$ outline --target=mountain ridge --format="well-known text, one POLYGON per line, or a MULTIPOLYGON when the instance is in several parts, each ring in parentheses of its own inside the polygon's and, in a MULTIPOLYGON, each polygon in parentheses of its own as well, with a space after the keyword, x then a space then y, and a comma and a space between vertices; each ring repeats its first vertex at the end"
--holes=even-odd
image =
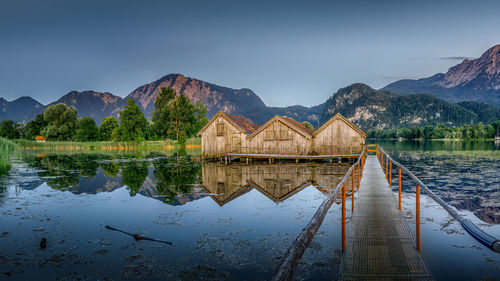
POLYGON ((450 102, 473 101, 477 101, 492 104, 496 106, 500 106, 500 44, 492 47, 485 52, 477 59, 466 59, 454 66, 450 67, 446 73, 440 73, 421 79, 405 79, 394 82, 382 88, 381 90, 389 90, 401 95, 419 93, 429 93, 450 102))

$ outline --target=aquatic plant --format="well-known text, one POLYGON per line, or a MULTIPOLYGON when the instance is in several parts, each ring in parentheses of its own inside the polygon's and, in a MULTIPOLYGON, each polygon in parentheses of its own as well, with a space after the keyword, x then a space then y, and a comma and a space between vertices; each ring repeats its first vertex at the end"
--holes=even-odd
POLYGON ((8 140, 4 138, 0 138, 0 176, 6 174, 10 169, 10 157, 17 149, 17 145, 11 141, 8 140))

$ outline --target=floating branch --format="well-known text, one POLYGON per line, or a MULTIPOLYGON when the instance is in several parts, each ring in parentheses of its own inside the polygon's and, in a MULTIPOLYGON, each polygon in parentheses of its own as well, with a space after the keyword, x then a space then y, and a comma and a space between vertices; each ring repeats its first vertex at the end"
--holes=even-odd
POLYGON ((141 240, 145 240, 162 243, 169 245, 173 245, 172 242, 165 241, 153 239, 151 238, 145 237, 137 233, 135 234, 129 233, 125 231, 119 229, 106 225, 105 228, 109 230, 114 231, 120 232, 127 235, 131 236, 137 241, 141 240))

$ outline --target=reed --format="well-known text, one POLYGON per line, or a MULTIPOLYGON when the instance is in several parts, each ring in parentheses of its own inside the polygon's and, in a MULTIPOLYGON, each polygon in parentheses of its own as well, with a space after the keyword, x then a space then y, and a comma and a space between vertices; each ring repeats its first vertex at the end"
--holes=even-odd
POLYGON ((113 142, 109 141, 87 142, 61 141, 49 141, 44 143, 26 140, 17 140, 16 142, 21 149, 26 150, 66 150, 64 151, 73 150, 89 150, 112 151, 123 151, 146 150, 168 150, 176 148, 177 144, 173 140, 157 141, 131 142, 113 142))
POLYGON ((8 173, 10 169, 11 165, 10 164, 10 157, 17 149, 17 145, 11 141, 3 138, 0 138, 0 175, 3 175, 8 173))

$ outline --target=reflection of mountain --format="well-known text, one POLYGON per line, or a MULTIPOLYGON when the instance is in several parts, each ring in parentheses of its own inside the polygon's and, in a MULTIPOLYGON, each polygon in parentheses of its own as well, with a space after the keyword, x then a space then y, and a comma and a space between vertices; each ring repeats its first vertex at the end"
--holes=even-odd
POLYGON ((202 164, 202 186, 210 193, 213 200, 221 206, 244 194, 254 188, 274 202, 281 202, 289 198, 311 184, 322 192, 327 194, 333 190, 348 170, 349 165, 316 164, 309 164, 305 163, 297 164, 288 163, 282 164, 239 164, 225 165, 217 163, 210 162, 202 164))
POLYGON ((110 159, 110 155, 91 154, 38 155, 28 154, 23 157, 28 165, 37 169, 38 184, 27 185, 27 189, 37 188, 42 182, 41 177, 52 189, 66 190, 76 194, 94 194, 102 192, 110 192, 123 186, 127 187, 131 196, 135 196, 138 193, 144 196, 154 198, 172 205, 180 205, 206 196, 202 189, 196 187, 200 180, 200 164, 191 162, 189 157, 185 157, 154 159, 110 159))

